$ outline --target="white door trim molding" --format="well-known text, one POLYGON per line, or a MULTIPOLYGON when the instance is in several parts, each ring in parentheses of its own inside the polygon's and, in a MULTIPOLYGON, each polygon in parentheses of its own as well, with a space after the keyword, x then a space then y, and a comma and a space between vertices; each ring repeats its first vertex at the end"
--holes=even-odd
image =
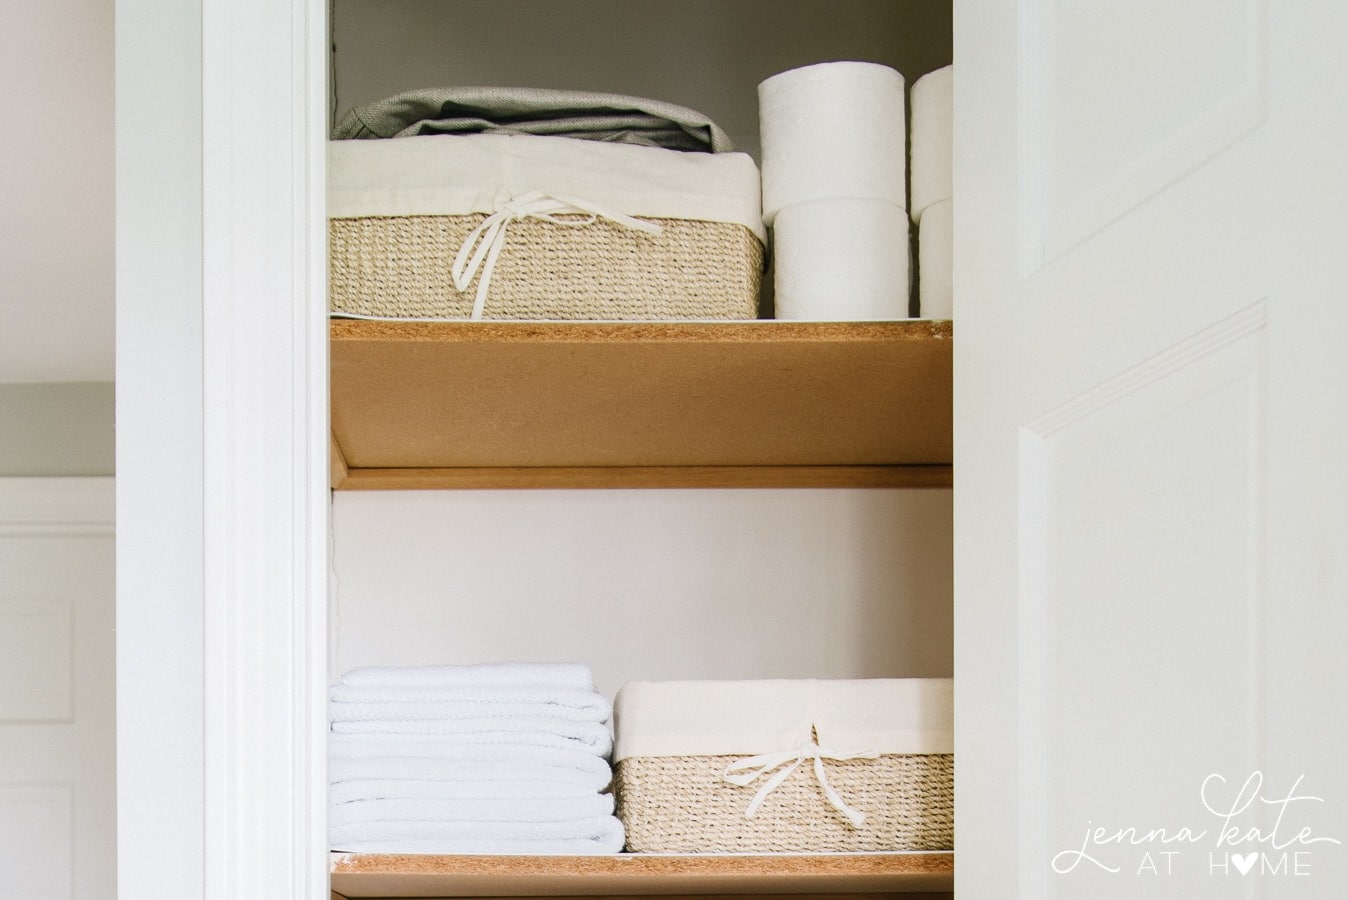
POLYGON ((119 893, 123 896, 327 898, 325 723, 328 453, 324 207, 326 120, 326 3, 198 0, 170 15, 150 0, 118 0, 118 721, 119 893))
POLYGON ((326 897, 326 623, 328 471, 325 194, 326 100, 326 3, 206 0, 203 4, 203 168, 205 741, 205 897, 326 897))

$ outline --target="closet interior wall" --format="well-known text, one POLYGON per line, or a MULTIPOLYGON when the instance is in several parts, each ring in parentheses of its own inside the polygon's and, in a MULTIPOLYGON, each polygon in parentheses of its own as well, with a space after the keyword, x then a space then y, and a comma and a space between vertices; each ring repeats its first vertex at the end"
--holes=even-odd
MULTIPOLYGON (((336 492, 333 499, 332 675, 360 665, 567 659, 591 663, 600 689, 610 695, 627 679, 950 676, 952 672, 952 533, 949 489, 681 490, 336 492)), ((334 0, 333 112, 412 88, 466 84, 520 85, 612 91, 671 101, 700 110, 723 126, 738 146, 758 157, 757 83, 777 71, 834 58, 882 62, 903 71, 906 83, 951 61, 950 4, 923 0, 674 0, 634 3, 623 0, 504 0, 497 2, 334 0)))
POLYGON ((333 74, 330 84, 336 117, 356 106, 409 89, 458 85, 505 85, 617 92, 678 103, 705 113, 725 129, 738 148, 758 157, 757 84, 782 70, 824 61, 848 59, 883 63, 901 71, 909 88, 922 74, 949 64, 952 57, 952 5, 950 0, 494 0, 398 0, 332 0, 333 74))

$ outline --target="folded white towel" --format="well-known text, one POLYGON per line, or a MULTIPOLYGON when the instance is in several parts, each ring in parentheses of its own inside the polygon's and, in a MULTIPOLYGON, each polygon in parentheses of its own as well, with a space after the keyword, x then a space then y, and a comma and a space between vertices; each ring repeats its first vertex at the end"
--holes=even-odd
POLYGON ((553 718, 575 721, 603 723, 610 719, 611 705, 598 694, 592 694, 598 700, 585 705, 538 702, 418 701, 385 700, 377 701, 329 702, 330 721, 441 719, 445 720, 486 719, 553 718))
POLYGON ((585 797, 561 798, 500 798, 478 799, 426 798, 392 798, 364 799, 330 805, 328 819, 330 827, 351 826, 363 823, 408 822, 437 824, 442 823, 561 823, 613 814, 614 802, 612 794, 593 794, 585 797))
POLYGON ((375 730, 369 726, 383 723, 333 723, 334 737, 349 738, 364 737, 387 740, 406 739, 410 741, 442 741, 451 740, 465 747, 476 747, 484 749, 511 747, 528 747, 583 752, 607 759, 612 749, 612 735, 590 742, 556 734, 533 732, 485 732, 469 734, 443 734, 401 731, 395 729, 375 730))
POLYGON ((577 769, 586 772, 609 771, 608 761, 587 749, 576 746, 551 746, 514 741, 509 744, 476 744, 443 734, 399 734, 393 737, 386 734, 331 734, 328 738, 328 760, 368 760, 390 758, 403 759, 457 760, 463 763, 527 763, 577 769))
POLYGON ((504 717, 488 719, 427 720, 382 720, 336 721, 331 724, 332 732, 340 734, 365 734, 391 736, 414 735, 431 735, 470 744, 553 746, 587 750, 599 756, 607 756, 612 750, 612 736, 606 724, 539 717, 504 717))
POLYGON ((540 781, 595 792, 606 787, 611 779, 611 771, 604 759, 593 757, 598 766, 592 769, 543 765, 532 763, 499 763, 427 758, 388 757, 359 759, 331 759, 328 766, 330 783, 376 779, 428 780, 464 784, 481 784, 540 781))
POLYGON ((524 779, 481 781, 468 781, 404 778, 343 779, 328 786, 329 804, 345 803, 358 800, 412 798, 455 799, 477 799, 578 798, 592 796, 608 787, 608 778, 601 783, 596 779, 588 785, 571 781, 524 779))
POLYGON ((582 856, 616 854, 622 851, 626 837, 619 825, 615 833, 572 839, 529 840, 483 839, 464 838, 452 840, 441 839, 425 840, 347 840, 333 846, 334 850, 355 853, 482 855, 515 855, 582 856))
POLYGON ((504 685, 545 685, 593 690, 594 686, 591 669, 586 665, 578 663, 532 663, 508 662, 486 664, 396 667, 364 667, 353 669, 342 676, 341 683, 352 685, 385 685, 430 687, 504 685))
POLYGON ((387 821, 334 826, 330 828, 330 842, 332 850, 360 852, 508 853, 617 853, 623 848, 624 828, 616 817, 610 815, 554 822, 524 823, 500 822, 417 822, 387 821))
POLYGON ((595 690, 578 688, 541 686, 443 686, 338 684, 330 688, 333 715, 354 718, 349 707, 365 704, 429 704, 444 705, 444 709, 433 714, 448 716, 542 715, 605 722, 613 711, 610 701, 595 690))
POLYGON ((333 734, 328 739, 328 759, 378 759, 387 758, 408 759, 415 758, 452 760, 466 763, 521 764, 576 769, 588 773, 610 772, 609 762, 589 750, 576 747, 559 747, 518 743, 504 744, 468 743, 454 736, 428 735, 333 734))

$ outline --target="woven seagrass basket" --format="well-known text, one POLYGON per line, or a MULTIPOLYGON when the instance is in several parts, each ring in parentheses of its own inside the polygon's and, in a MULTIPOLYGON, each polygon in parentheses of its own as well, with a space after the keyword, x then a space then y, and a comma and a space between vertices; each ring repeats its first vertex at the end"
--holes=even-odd
MULTIPOLYGON (((764 248, 755 234, 739 224, 649 217, 662 231, 651 235, 601 219, 588 224, 562 226, 535 218, 512 221, 491 277, 483 318, 538 320, 715 320, 756 318, 764 264, 764 248)), ((486 217, 476 214, 343 218, 330 219, 330 306, 332 313, 389 318, 469 318, 480 274, 461 292, 455 289, 450 271, 461 244, 486 217)))
POLYGON ((738 853, 785 852, 843 852, 944 850, 953 849, 953 754, 892 754, 873 759, 824 760, 828 781, 851 807, 865 814, 865 822, 855 827, 828 803, 810 765, 802 765, 767 796, 753 818, 746 818, 745 811, 756 791, 722 781, 721 775, 736 756, 627 757, 616 764, 614 789, 618 813, 626 830, 629 852, 738 853))

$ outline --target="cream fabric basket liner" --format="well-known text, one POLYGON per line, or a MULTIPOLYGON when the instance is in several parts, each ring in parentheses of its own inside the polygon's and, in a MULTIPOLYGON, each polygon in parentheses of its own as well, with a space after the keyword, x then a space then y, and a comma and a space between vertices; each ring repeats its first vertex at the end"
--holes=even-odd
POLYGON ((851 852, 948 849, 953 846, 953 681, 949 679, 868 679, 669 682, 636 682, 625 685, 615 700, 615 793, 632 852, 851 852), (807 745, 819 748, 827 787, 818 779, 813 758, 806 758, 765 795, 751 818, 747 808, 775 772, 785 772, 807 745), (781 764, 746 786, 726 782, 725 772, 750 757, 781 764), (865 817, 855 823, 826 797, 831 789, 840 799, 841 807, 865 817))
POLYGON ((756 312, 766 236, 762 223, 759 172, 751 157, 742 153, 698 153, 552 137, 486 134, 329 142, 328 158, 332 312, 339 314, 394 318, 464 318, 472 308, 474 289, 455 290, 449 271, 462 242, 474 228, 513 199, 533 194, 579 199, 592 207, 661 224, 663 234, 651 236, 601 218, 585 227, 565 227, 529 217, 510 221, 488 292, 487 318, 752 318, 756 312))

